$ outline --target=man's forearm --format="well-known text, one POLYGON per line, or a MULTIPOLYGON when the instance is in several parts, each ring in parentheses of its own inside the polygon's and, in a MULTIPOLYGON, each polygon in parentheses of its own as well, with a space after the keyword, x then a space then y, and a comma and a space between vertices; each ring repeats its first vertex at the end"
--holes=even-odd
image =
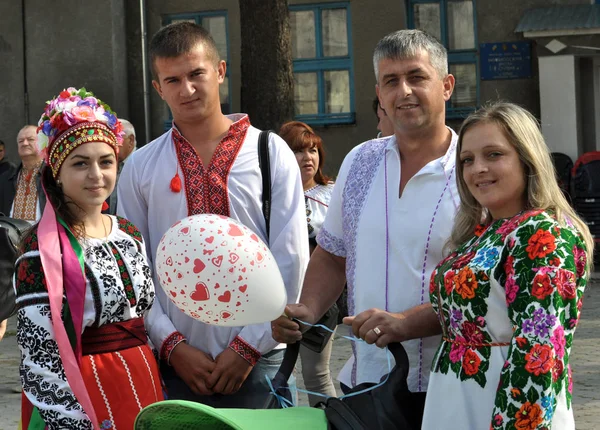
MULTIPOLYGON (((334 255, 317 246, 310 259, 304 281, 300 302, 312 310, 317 320, 331 307, 342 293, 346 281, 345 274, 345 259, 334 255)), ((317 321, 307 321, 313 323, 317 321)))
POLYGON ((398 341, 403 341, 427 337, 440 334, 442 331, 437 314, 433 309, 430 303, 426 303, 421 305, 416 306, 401 313, 395 314, 393 315, 402 321, 400 333, 401 339, 398 341))

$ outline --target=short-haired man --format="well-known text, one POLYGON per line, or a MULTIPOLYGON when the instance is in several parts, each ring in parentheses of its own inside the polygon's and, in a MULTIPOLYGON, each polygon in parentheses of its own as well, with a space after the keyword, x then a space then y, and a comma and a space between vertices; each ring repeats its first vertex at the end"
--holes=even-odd
POLYGON ((394 128, 393 124, 388 117, 386 113, 381 106, 378 97, 374 98, 372 107, 374 112, 378 119, 377 129, 378 131, 377 138, 387 137, 394 134, 394 128))
MULTIPOLYGON (((290 301, 297 301, 308 258, 308 235, 301 177, 294 154, 278 136, 270 134, 269 145, 272 191, 271 200, 270 234, 267 239, 266 224, 262 210, 262 179, 258 158, 258 130, 251 126, 246 114, 224 115, 221 111, 219 88, 225 77, 225 62, 220 59, 214 40, 202 27, 184 21, 164 27, 155 34, 150 44, 154 88, 170 107, 173 117, 173 127, 163 135, 134 153, 124 167, 119 184, 119 213, 133 222, 144 235, 149 255, 153 261, 159 241, 167 229, 178 220, 194 214, 211 213, 229 216, 243 223, 268 243, 280 269, 290 301)), ((222 327, 206 325, 185 315, 166 296, 157 283, 157 298, 147 319, 147 328, 150 338, 160 353, 162 372, 170 398, 193 400, 219 407, 260 408, 268 397, 269 390, 265 375, 272 379, 283 357, 283 346, 273 340, 269 323, 238 327, 222 327)))
MULTIPOLYGON (((410 368, 408 383, 410 391, 426 391, 431 363, 439 341, 440 326, 429 302, 429 276, 442 256, 442 248, 450 233, 458 201, 454 171, 457 135, 445 125, 445 104, 454 89, 454 77, 448 73, 446 50, 436 39, 419 30, 401 30, 386 36, 376 46, 373 62, 377 81, 376 90, 381 105, 394 126, 394 134, 388 138, 371 140, 354 148, 345 159, 338 176, 324 225, 317 239, 319 245, 312 255, 307 271, 299 305, 288 305, 285 314, 313 324, 334 303, 347 279, 349 312, 354 333, 368 342, 382 346, 393 341, 402 341, 409 356, 410 368)), ((377 382, 388 370, 386 352, 356 342, 351 358, 338 377, 345 386, 353 387, 363 382, 377 382)), ((293 343, 301 338, 300 326, 287 318, 282 317, 272 323, 275 339, 293 343)))
POLYGON ((16 166, 7 159, 6 158, 6 150, 4 141, 0 140, 0 177, 4 174, 9 171, 12 171, 16 169, 16 166))
MULTIPOLYGON (((137 145, 136 140, 135 129, 131 123, 125 119, 119 118, 125 134, 122 145, 119 149, 116 184, 117 184, 126 159, 136 150, 137 145)), ((108 207, 102 212, 114 215, 116 214, 118 202, 118 193, 116 185, 115 188, 109 197, 106 201, 108 207)))
POLYGON ((37 148, 37 134, 35 125, 26 125, 19 132, 17 137, 18 151, 21 162, 17 169, 7 172, 0 182, 0 212, 15 218, 24 220, 34 223, 41 217, 45 204, 45 196, 41 184, 41 170, 43 163, 43 159, 37 148))

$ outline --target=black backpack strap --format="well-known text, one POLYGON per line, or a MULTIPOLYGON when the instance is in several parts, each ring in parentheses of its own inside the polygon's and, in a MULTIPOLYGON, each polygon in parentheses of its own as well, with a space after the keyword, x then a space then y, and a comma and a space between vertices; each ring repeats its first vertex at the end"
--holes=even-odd
POLYGON ((262 194, 263 214, 265 219, 267 240, 269 239, 270 229, 271 194, 271 177, 270 172, 269 149, 268 147, 269 143, 269 136, 270 130, 260 131, 258 143, 259 161, 259 166, 261 171, 262 177, 263 192, 262 194))

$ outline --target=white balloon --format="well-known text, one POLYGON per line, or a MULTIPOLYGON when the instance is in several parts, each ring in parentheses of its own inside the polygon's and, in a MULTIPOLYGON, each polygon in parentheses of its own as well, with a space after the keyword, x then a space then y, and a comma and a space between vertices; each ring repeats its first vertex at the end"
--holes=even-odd
POLYGON ((159 243, 156 255, 156 269, 160 283, 169 298, 177 307, 188 315, 204 323, 221 326, 243 326, 271 321, 282 315, 287 301, 287 296, 283 281, 276 262, 268 248, 254 232, 237 221, 224 216, 212 214, 201 214, 188 217, 176 223, 166 232, 159 243))

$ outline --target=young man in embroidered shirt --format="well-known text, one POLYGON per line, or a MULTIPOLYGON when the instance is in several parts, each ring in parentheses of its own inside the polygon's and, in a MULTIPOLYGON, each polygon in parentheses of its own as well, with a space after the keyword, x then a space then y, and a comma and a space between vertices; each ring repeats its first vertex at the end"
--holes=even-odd
MULTIPOLYGON (((457 135, 445 125, 445 105, 454 89, 454 77, 448 73, 446 50, 436 39, 419 30, 402 30, 384 37, 377 45, 373 58, 380 105, 394 125, 394 134, 386 139, 368 141, 354 148, 345 159, 338 176, 324 225, 317 239, 319 245, 312 255, 299 304, 287 306, 286 315, 314 324, 338 297, 347 278, 349 315, 357 315, 344 321, 352 324, 354 334, 381 347, 392 341, 402 341, 409 356, 410 366, 408 381, 410 391, 426 391, 431 362, 440 338, 431 336, 441 332, 437 318, 429 303, 429 277, 442 255, 442 248, 451 230, 454 215, 459 202, 454 172, 457 135)), ((357 342, 352 356, 338 377, 343 384, 351 388, 363 382, 379 382, 381 376, 389 371, 385 352, 357 342)), ((283 316, 273 323, 274 338, 283 342, 295 342, 302 337, 300 326, 283 316)))
POLYGON ((21 162, 17 169, 8 171, 3 175, 0 185, 0 212, 15 218, 25 220, 33 224, 41 217, 45 204, 45 196, 41 186, 41 169, 43 161, 36 144, 37 134, 35 125, 26 125, 19 132, 17 136, 18 152, 21 162))
MULTIPOLYGON (((308 258, 306 219, 301 177, 294 155, 280 138, 271 134, 269 145, 272 183, 272 203, 269 240, 262 210, 262 178, 258 162, 258 130, 250 125, 250 120, 246 114, 222 115, 218 89, 225 77, 225 62, 220 59, 214 42, 206 30, 194 24, 183 22, 164 27, 153 38, 149 47, 154 76, 153 84, 158 93, 169 105, 174 119, 172 129, 131 155, 121 174, 118 187, 118 213, 125 216, 138 226, 146 241, 149 256, 154 260, 157 246, 164 232, 175 222, 192 214, 212 213, 230 216, 248 226, 268 244, 279 266, 291 302, 297 301, 308 258)), ((261 408, 269 392, 265 376, 273 377, 283 357, 284 346, 273 340, 269 323, 233 328, 206 325, 187 316, 173 305, 159 287, 155 303, 147 319, 147 328, 152 341, 160 353, 162 371, 170 398, 195 400, 218 407, 261 408)))

